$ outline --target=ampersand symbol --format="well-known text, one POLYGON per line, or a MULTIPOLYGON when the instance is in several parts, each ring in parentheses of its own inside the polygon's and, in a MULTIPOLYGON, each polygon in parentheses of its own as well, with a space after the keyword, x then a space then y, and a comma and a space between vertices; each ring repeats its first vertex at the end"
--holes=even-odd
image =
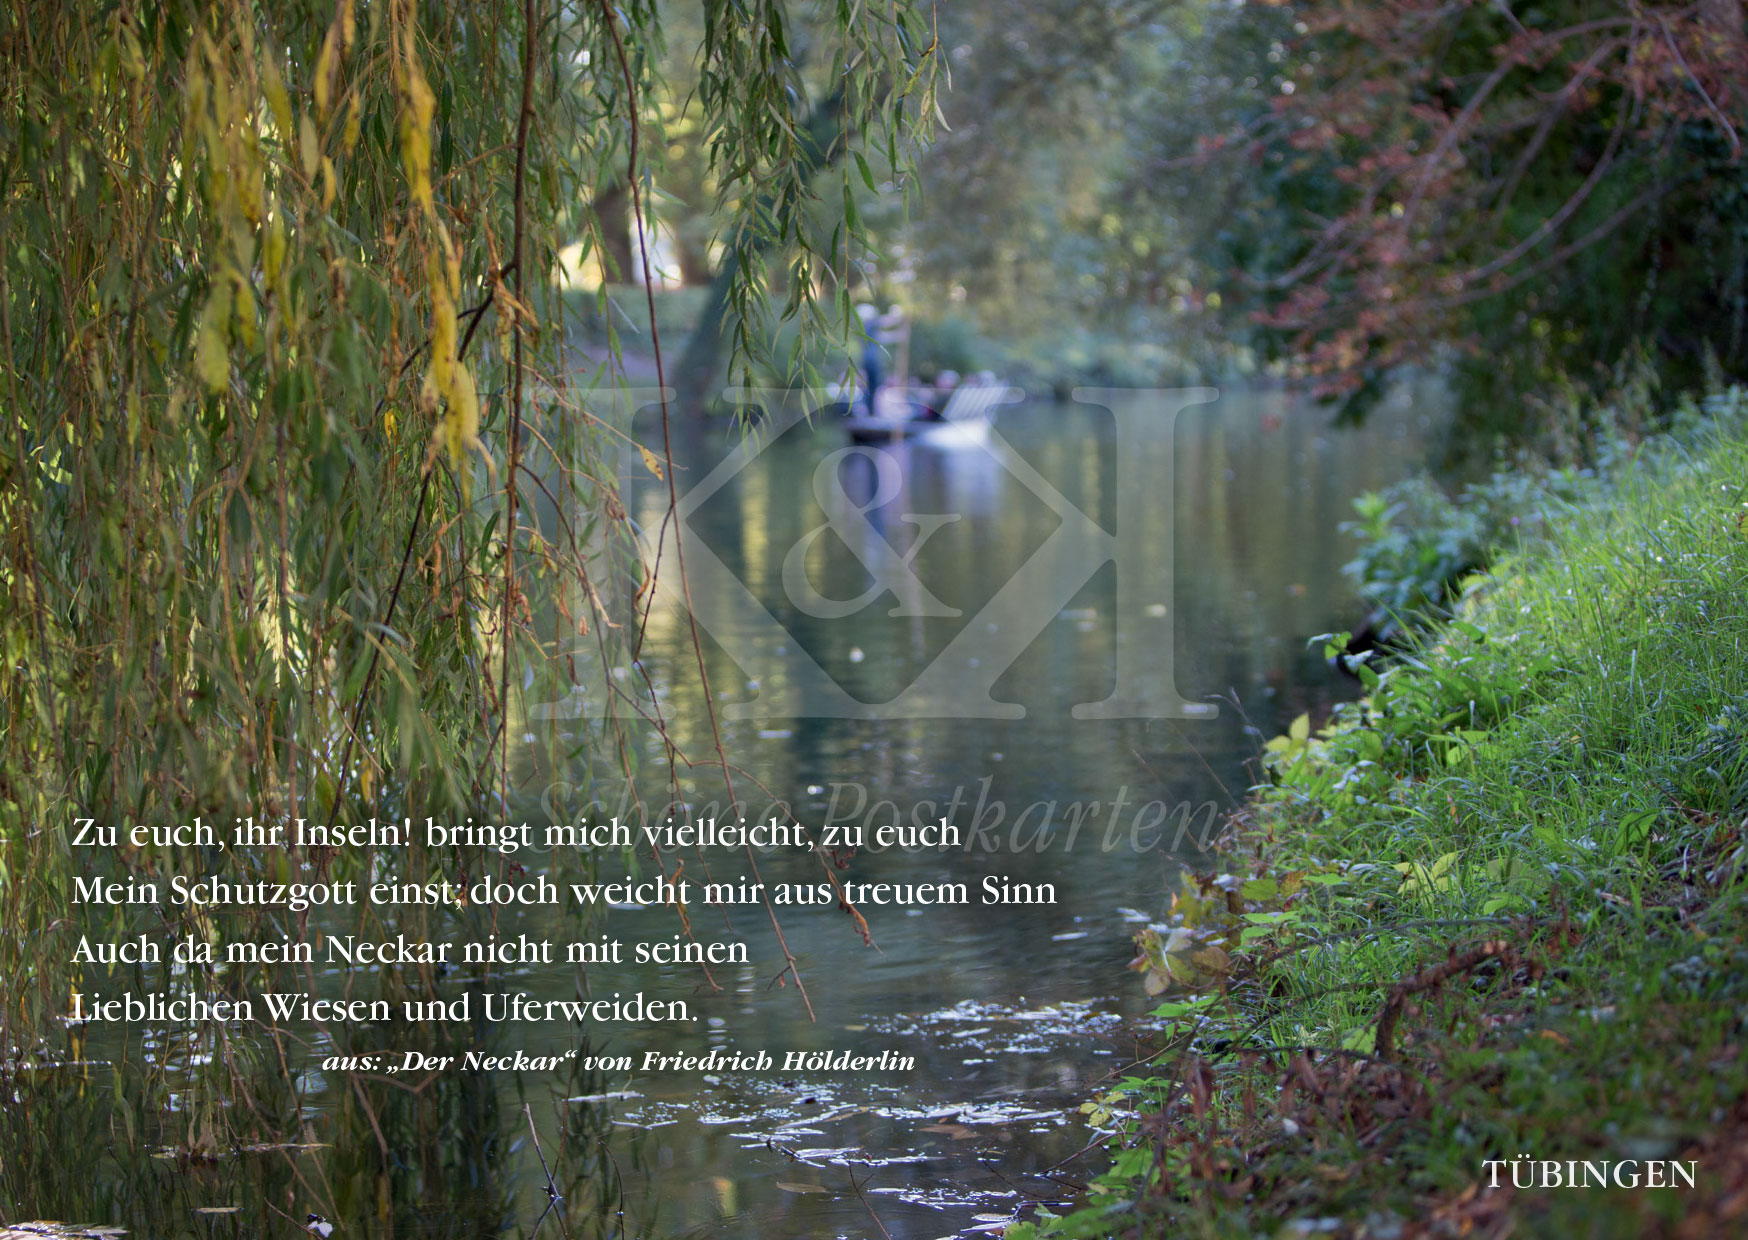
POLYGON ((963 614, 930 592, 913 569, 913 560, 931 536, 944 526, 960 519, 959 514, 900 514, 901 519, 918 527, 918 535, 908 550, 901 555, 866 515, 897 498, 903 487, 902 469, 889 454, 865 447, 849 447, 830 454, 817 466, 812 483, 817 501, 828 515, 825 522, 804 534, 788 552, 782 566, 783 586, 796 607, 820 619, 844 618, 865 609, 889 589, 899 601, 888 615, 954 617, 963 614), (862 593, 850 599, 830 599, 818 593, 807 576, 806 558, 815 541, 828 530, 834 531, 874 579, 862 593), (843 489, 839 477, 840 464, 854 455, 871 460, 877 476, 874 494, 864 503, 856 504, 843 489))

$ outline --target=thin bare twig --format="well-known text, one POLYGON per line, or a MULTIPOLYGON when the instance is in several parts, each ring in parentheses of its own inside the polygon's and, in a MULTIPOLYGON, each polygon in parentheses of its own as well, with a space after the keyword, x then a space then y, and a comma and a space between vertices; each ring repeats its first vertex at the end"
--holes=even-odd
POLYGON ((887 1240, 891 1240, 890 1234, 871 1206, 862 1190, 862 1186, 857 1181, 852 1167, 845 1167, 853 1191, 883 1237, 887 1240))
MULTIPOLYGON (((342 751, 341 760, 334 777, 334 792, 329 814, 329 822, 338 821, 338 810, 344 795, 354 741, 373 687, 379 665, 381 648, 379 643, 372 643, 371 657, 355 708, 352 722, 342 751)), ((428 464, 422 474, 419 495, 390 598, 381 624, 383 628, 391 627, 407 570, 410 564, 417 535, 423 519, 433 468, 428 464)), ((487 308, 492 304, 493 295, 489 290, 457 349, 457 359, 464 357, 487 308)))
MULTIPOLYGON (((525 1102, 524 1109, 533 1144, 546 1179, 546 1189, 548 1196, 548 1205, 536 1222, 533 1232, 537 1232, 546 1217, 557 1209, 564 1199, 558 1189, 550 1168, 545 1159, 537 1128, 532 1117, 531 1104, 525 1102)), ((568 1229, 565 1225, 563 1212, 559 1211, 558 1217, 561 1233, 568 1238, 568 1229)))
MULTIPOLYGON (((679 529, 677 488, 671 437, 671 414, 656 313, 652 272, 648 252, 643 201, 638 179, 640 129, 637 113, 637 92, 611 1, 601 0, 603 18, 614 47, 627 92, 629 126, 628 179, 637 234, 660 402, 664 462, 669 504, 665 520, 674 522, 676 567, 710 732, 731 807, 738 804, 729 763, 724 750, 684 558, 684 538, 679 529)), ((784 959, 811 1021, 817 1019, 769 894, 760 883, 766 909, 784 959)), ((759 879, 756 859, 749 844, 745 851, 755 882, 759 879)))
POLYGON ((507 452, 504 575, 499 638, 502 646, 501 656, 499 706, 503 720, 500 745, 501 779, 500 804, 507 813, 510 799, 509 774, 510 731, 508 724, 512 618, 516 595, 515 546, 518 499, 518 474, 525 379, 524 328, 520 304, 526 284, 523 270, 526 240, 526 169, 528 136, 533 114, 533 88, 535 23, 534 0, 524 0, 524 19, 521 93, 516 132, 513 195, 513 232, 512 253, 517 305, 499 308, 499 313, 510 312, 513 338, 510 411, 507 452))

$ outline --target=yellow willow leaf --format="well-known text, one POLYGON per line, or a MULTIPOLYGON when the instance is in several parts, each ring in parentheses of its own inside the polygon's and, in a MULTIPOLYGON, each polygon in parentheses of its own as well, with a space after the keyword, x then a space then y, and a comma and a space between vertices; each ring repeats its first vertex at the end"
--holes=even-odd
POLYGON ((442 252, 442 265, 440 269, 435 265, 435 256, 433 262, 431 278, 434 284, 439 278, 436 273, 440 270, 448 288, 449 295, 453 300, 460 297, 460 270, 458 253, 445 226, 439 220, 436 225, 436 229, 442 252))
POLYGON ((401 128, 403 164, 411 197, 429 215, 435 215, 431 177, 431 154, 429 134, 412 123, 410 116, 404 116, 401 128))
POLYGON ((506 358, 510 357, 514 346, 517 311, 516 304, 502 281, 495 282, 493 301, 497 309, 494 316, 496 338, 501 355, 506 358))
POLYGON ((315 106, 318 117, 325 121, 328 114, 333 88, 339 68, 334 26, 330 26, 324 38, 315 67, 313 84, 315 106))
POLYGON ((456 363, 454 367, 455 376, 452 395, 442 426, 445 444, 453 464, 459 467, 463 454, 478 443, 479 407, 477 394, 472 377, 464 364, 456 363))
POLYGON ((433 272, 433 281, 430 288, 432 303, 431 362, 430 373, 439 392, 445 399, 454 399, 451 387, 458 351, 458 321, 456 307, 446 288, 436 277, 437 273, 433 272))
POLYGON ((403 159, 412 196, 430 215, 435 216, 431 178, 431 128, 435 107, 435 98, 418 62, 409 49, 405 64, 405 92, 401 120, 403 159))
POLYGON ((185 106, 191 119, 200 117, 205 111, 208 98, 208 82, 204 71, 197 60, 190 65, 185 88, 185 106))
POLYGON ((248 58, 253 59, 255 52, 254 32, 250 23, 244 21, 239 18, 235 21, 235 31, 241 49, 248 58))
POLYGON ((247 347, 252 348, 256 345, 258 338, 256 319, 257 315, 256 304, 252 289, 247 280, 239 275, 235 282, 232 319, 237 338, 247 347))
POLYGON ((293 134, 293 115, 288 92, 278 68, 272 58, 266 58, 262 65, 263 89, 283 141, 290 141, 293 134))
POLYGON ((330 209, 336 197, 337 191, 337 176, 334 165, 330 157, 323 155, 321 163, 322 179, 322 208, 325 212, 330 209))
POLYGON ((431 350, 432 356, 429 375, 437 393, 446 399, 454 400, 453 390, 455 382, 457 323, 453 305, 446 302, 434 310, 431 350))
POLYGON ((240 204, 245 218, 251 226, 259 225, 265 215, 265 184, 262 168, 256 152, 251 151, 238 181, 240 204))
MULTIPOLYGON (((444 262, 437 249, 433 247, 426 250, 426 276, 430 295, 434 300, 439 297, 449 295, 444 262)), ((438 229, 440 239, 446 235, 440 223, 438 229)))
POLYGON ((515 326, 521 325, 526 331, 538 328, 538 317, 527 303, 517 298, 501 280, 495 280, 493 301, 497 311, 498 335, 503 352, 508 356, 515 326))
POLYGON ((320 143, 316 127, 310 115, 306 113, 300 118, 298 131, 300 163, 306 179, 313 180, 320 165, 321 156, 320 143))
POLYGON ((217 46, 208 35, 203 35, 201 46, 206 55, 211 71, 211 96, 214 114, 219 117, 230 118, 234 111, 231 87, 224 60, 217 46))
POLYGON ((275 207, 271 214, 262 244, 262 262, 266 283, 270 286, 276 285, 282 268, 288 245, 282 212, 275 207))
POLYGON ((355 148, 361 133, 361 102, 357 90, 353 89, 349 94, 347 114, 343 130, 342 140, 344 149, 348 154, 355 148))
POLYGON ((230 278, 222 277, 214 282, 202 312, 197 334, 194 359, 196 372, 210 394, 218 394, 228 386, 230 375, 227 329, 232 309, 232 284, 230 278))
POLYGON ((356 25, 353 0, 341 0, 338 16, 343 46, 349 50, 354 44, 356 36, 356 25))
POLYGON ((123 24, 118 21, 116 38, 119 62, 127 74, 137 82, 143 81, 147 70, 145 60, 139 42, 132 29, 131 24, 123 24))
POLYGON ((224 203, 228 193, 230 180, 222 144, 218 136, 217 127, 210 117, 202 117, 202 129, 205 134, 209 155, 206 165, 205 186, 208 203, 216 207, 224 203))
POLYGON ((640 444, 639 449, 646 468, 659 480, 665 477, 660 460, 656 456, 648 447, 640 444))
POLYGON ((409 53, 407 68, 407 88, 415 122, 422 129, 428 132, 434 118, 435 97, 416 57, 409 53))

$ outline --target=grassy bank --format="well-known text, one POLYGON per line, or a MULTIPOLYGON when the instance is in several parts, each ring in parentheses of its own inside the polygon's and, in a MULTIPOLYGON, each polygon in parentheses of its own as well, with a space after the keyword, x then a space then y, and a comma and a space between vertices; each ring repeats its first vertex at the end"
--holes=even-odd
POLYGON ((1453 620, 1412 652, 1364 673, 1368 694, 1318 729, 1303 721, 1269 746, 1266 783, 1236 817, 1217 873, 1186 879, 1165 921, 1141 935, 1141 966, 1162 1002, 1166 1049, 1089 1104, 1116 1157, 1077 1213, 1009 1229, 1065 1235, 1719 1235, 1748 1233, 1748 916, 1743 825, 1748 788, 1748 423, 1734 393, 1698 429, 1639 445, 1632 460, 1544 515, 1539 537, 1471 584, 1453 620), (1695 1188, 1513 1189, 1509 1164, 1493 1189, 1486 1160, 1682 1159, 1698 1164, 1695 1188))

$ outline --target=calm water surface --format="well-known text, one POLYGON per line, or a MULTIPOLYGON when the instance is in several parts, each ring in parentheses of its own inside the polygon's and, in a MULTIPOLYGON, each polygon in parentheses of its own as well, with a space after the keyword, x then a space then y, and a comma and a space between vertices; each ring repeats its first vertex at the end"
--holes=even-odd
MULTIPOLYGON (((691 518, 699 541, 764 610, 700 606, 703 645, 727 751, 745 770, 741 794, 756 806, 777 795, 809 823, 876 824, 951 812, 965 842, 946 850, 860 852, 846 874, 862 881, 961 879, 976 892, 984 875, 1055 887, 1055 904, 866 909, 873 947, 834 909, 792 909, 783 920, 816 1019, 791 987, 771 985, 783 963, 761 909, 745 908, 697 927, 699 936, 748 941, 754 964, 716 971, 722 992, 695 991, 702 1023, 616 1036, 603 1051, 852 1049, 912 1056, 914 1070, 889 1074, 782 1073, 704 1080, 673 1073, 638 1077, 609 1105, 635 1181, 627 1196, 660 1213, 645 1235, 877 1236, 935 1237, 999 1228, 1029 1201, 1056 1199, 1097 1166, 1076 1156, 1089 1139, 1077 1109, 1095 1083, 1132 1060, 1136 1034, 1123 1022, 1148 1007, 1128 963, 1135 925, 1157 917, 1180 864, 1169 839, 1193 809, 1191 839, 1248 784, 1260 739, 1349 692, 1306 639, 1356 622, 1356 608, 1339 568, 1353 549, 1336 531, 1355 496, 1415 470, 1436 430, 1434 398, 1406 390, 1362 432, 1331 431, 1322 412, 1280 392, 1231 392, 1121 443, 1109 412, 1085 405, 1032 402, 1002 409, 987 442, 972 436, 843 452, 842 430, 830 421, 757 437, 707 436, 678 443, 681 490, 704 483, 737 448, 750 459, 691 518), (791 718, 782 712, 807 696, 811 665, 862 703, 888 703, 943 659, 990 657, 1000 646, 965 634, 1063 521, 1007 463, 1009 452, 1118 536, 1118 514, 1142 518, 1123 589, 1110 563, 1049 613, 1040 633, 996 680, 991 697, 1023 707, 1023 718, 791 718), (1074 718, 1074 706, 1112 696, 1119 639, 1170 657, 1188 718, 1096 721, 1074 718), (878 538, 908 553, 925 529, 910 582, 849 615, 821 617, 822 600, 854 600, 871 590, 878 538), (929 610, 920 589, 960 616, 899 614, 929 610), (785 580, 785 562, 800 554, 807 581, 785 580), (1129 507, 1118 480, 1149 483, 1129 507), (1162 844, 1150 827, 1170 809, 1162 844)), ((685 667, 694 656, 683 611, 670 607, 652 623, 651 667, 685 667)), ((689 754, 709 753, 698 701, 675 692, 676 737, 689 754)), ((671 994, 693 978, 683 970, 637 977, 628 969, 593 984, 671 994)), ((765 882, 818 880, 816 861, 760 858, 765 882)), ((616 913, 610 932, 662 935, 667 912, 616 913)), ((634 516, 658 529, 666 488, 650 480, 638 490, 634 516)), ((739 880, 746 866, 722 853, 709 858, 715 878, 739 880)))
MULTIPOLYGON (((1355 496, 1417 469, 1437 431, 1437 398, 1404 390, 1362 432, 1331 431, 1325 414, 1280 391, 1232 392, 1119 439, 1113 416, 1094 406, 1029 402, 1001 409, 993 434, 849 452, 841 427, 828 420, 744 441, 730 432, 694 432, 676 442, 678 488, 713 487, 691 516, 688 562, 724 747, 751 808, 782 801, 810 826, 951 818, 961 846, 917 851, 863 847, 841 875, 860 882, 966 881, 976 897, 985 876, 1054 889, 1052 903, 864 908, 871 944, 835 907, 793 908, 781 918, 807 998, 792 984, 763 908, 689 909, 698 939, 747 944, 751 963, 714 967, 709 985, 696 967, 512 968, 497 987, 551 999, 636 993, 687 1000, 696 1022, 598 1026, 594 1043, 564 1025, 481 1026, 478 1045, 491 1052, 769 1052, 778 1065, 767 1073, 453 1074, 426 1103, 388 1088, 367 1116, 343 1081, 302 1072, 304 1140, 333 1148, 292 1158, 265 1195, 266 1209, 300 1223, 306 1202, 328 1202, 354 1234, 527 1234, 548 1202, 541 1158, 585 1164, 591 1190, 566 1179, 569 1234, 638 1237, 946 1237, 994 1230, 1036 1201, 1060 1201, 1097 1168, 1078 1109, 1099 1081, 1132 1061, 1147 1004, 1128 963, 1135 927, 1161 915, 1181 864, 1198 862, 1195 839, 1246 788, 1261 740, 1352 691, 1306 645, 1312 635, 1353 625, 1358 611, 1338 570, 1353 548, 1335 532, 1355 496), (990 609, 1066 523, 1049 490, 1125 542, 1122 571, 1107 562, 1061 598, 1041 589, 990 609), (1187 709, 1174 718, 1078 719, 1075 706, 1129 693, 1168 664, 1187 709), (783 1071, 783 1054, 818 1049, 909 1056, 910 1069, 881 1073, 783 1071), (920 683, 947 687, 898 717, 809 717, 823 700, 887 704, 920 683), (389 1201, 385 1180, 347 1165, 374 1161, 379 1144, 428 1201, 389 1201), (1010 718, 953 718, 981 695, 1010 718), (714 474, 738 450, 745 467, 714 474), (535 1153, 523 1104, 541 1136, 535 1153)), ((607 686, 650 682, 675 744, 695 759, 713 754, 684 611, 674 602, 671 540, 641 668, 603 666, 578 644, 579 694, 534 710, 527 727, 585 751, 607 686)), ((201 1169, 148 1159, 112 1184, 59 1186, 44 1198, 103 1221, 124 1213, 164 1234, 241 1235, 286 1228, 223 1210, 241 1194, 236 1160, 201 1169)), ((53 1150, 81 1141, 146 1143, 117 1117, 85 1119, 86 1086, 68 1077, 61 1102, 39 1091, 28 1124, 53 1150)), ((605 771, 531 763, 526 817, 612 792, 605 771)), ((664 941, 677 929, 670 909, 616 910, 590 934, 664 941)), ((662 527, 667 491, 631 455, 629 512, 650 534, 662 527)), ((751 877, 743 854, 682 852, 664 859, 694 880, 751 877)), ((817 859, 769 852, 756 858, 764 883, 821 881, 817 859)), ((658 736, 640 753, 639 787, 654 798, 671 775, 658 736)), ((707 776, 690 767, 676 774, 695 808, 723 795, 707 776)), ((321 1041, 249 1052, 316 1064, 331 1047, 321 1041)), ((565 933, 535 917, 502 932, 565 933)), ((599 862, 602 879, 624 872, 618 859, 599 862)))

